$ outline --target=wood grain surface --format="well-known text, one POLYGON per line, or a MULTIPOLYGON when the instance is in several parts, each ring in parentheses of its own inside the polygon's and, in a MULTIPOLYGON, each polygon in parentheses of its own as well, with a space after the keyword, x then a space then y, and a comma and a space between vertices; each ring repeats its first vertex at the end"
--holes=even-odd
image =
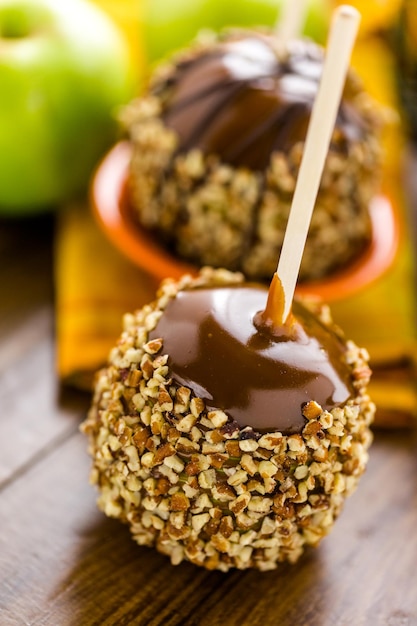
POLYGON ((178 625, 331 626, 417 626, 417 435, 415 431, 376 432, 370 462, 357 492, 350 498, 332 533, 295 566, 284 565, 273 572, 206 572, 186 563, 172 568, 167 558, 133 543, 125 526, 100 514, 95 505, 96 494, 88 481, 90 462, 86 452, 86 440, 77 430, 90 401, 88 395, 60 390, 54 367, 53 268, 52 260, 53 220, 52 216, 16 222, 0 221, 0 626, 68 626, 178 625))

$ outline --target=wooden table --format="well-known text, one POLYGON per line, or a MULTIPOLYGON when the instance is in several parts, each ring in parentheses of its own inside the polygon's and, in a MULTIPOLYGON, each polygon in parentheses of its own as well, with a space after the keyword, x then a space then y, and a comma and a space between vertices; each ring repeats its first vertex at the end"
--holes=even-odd
POLYGON ((52 216, 19 222, 0 222, 0 626, 91 626, 143 624, 183 625, 378 626, 411 626, 417 624, 417 437, 416 431, 376 433, 368 469, 357 492, 349 500, 331 535, 297 564, 266 573, 248 572, 219 573, 203 571, 187 563, 173 568, 165 557, 133 543, 125 526, 106 518, 95 507, 96 494, 88 481, 90 462, 86 452, 86 440, 77 430, 90 401, 88 395, 60 391, 54 368, 53 264, 52 259, 53 221, 52 216))

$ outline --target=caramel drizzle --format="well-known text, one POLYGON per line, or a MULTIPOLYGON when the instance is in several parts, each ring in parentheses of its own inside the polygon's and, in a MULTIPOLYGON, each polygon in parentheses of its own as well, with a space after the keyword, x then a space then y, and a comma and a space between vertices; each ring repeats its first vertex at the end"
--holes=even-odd
MULTIPOLYGON (((180 139, 178 152, 185 152, 195 147, 209 153, 218 154, 224 162, 237 166, 245 166, 261 170, 268 165, 271 153, 276 150, 287 151, 298 141, 304 140, 307 126, 321 71, 322 59, 317 49, 308 45, 282 60, 274 52, 274 38, 252 34, 245 37, 249 45, 257 42, 256 66, 250 65, 249 76, 241 76, 226 63, 231 55, 237 65, 246 68, 249 62, 241 47, 237 49, 232 46, 237 40, 226 41, 200 55, 179 63, 165 83, 159 85, 154 89, 165 101, 162 117, 167 125, 177 131, 180 139), (247 121, 247 127, 239 127, 238 136, 232 133, 233 126, 242 115, 247 121), (255 114, 261 101, 268 108, 260 118, 255 114), (206 81, 198 80, 203 73, 207 72, 206 81), (183 82, 188 80, 190 84, 185 90, 183 82), (208 109, 203 110, 210 98, 208 109)), ((339 133, 337 149, 346 151, 348 142, 360 139, 365 130, 364 121, 349 103, 344 101, 339 110, 337 125, 339 133)))

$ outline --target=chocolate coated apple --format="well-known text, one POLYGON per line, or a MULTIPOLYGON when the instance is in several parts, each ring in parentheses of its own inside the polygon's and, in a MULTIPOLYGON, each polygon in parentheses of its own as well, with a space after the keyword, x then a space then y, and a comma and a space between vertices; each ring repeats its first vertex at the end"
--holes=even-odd
MULTIPOLYGON (((322 70, 323 50, 309 41, 290 42, 284 49, 276 35, 251 31, 232 31, 214 40, 198 44, 178 55, 156 72, 145 95, 131 104, 123 113, 132 147, 129 181, 132 210, 137 219, 174 253, 199 265, 219 266, 242 271, 251 279, 270 281, 281 248, 311 112, 322 70)), ((382 116, 351 70, 348 75, 323 175, 300 271, 300 281, 325 277, 359 256, 369 243, 371 232, 369 204, 379 185, 380 161, 379 130, 382 116)))
POLYGON ((134 540, 170 556, 173 565, 185 560, 210 569, 274 569, 280 561, 296 562, 307 546, 315 546, 329 532, 348 495, 353 492, 366 466, 374 406, 366 392, 370 374, 366 351, 347 341, 332 323, 326 306, 297 303, 285 324, 276 323, 278 302, 267 304, 267 290, 262 286, 244 283, 241 275, 207 268, 196 278, 186 276, 178 282, 165 280, 155 302, 125 317, 124 330, 112 351, 107 366, 98 374, 92 406, 82 429, 88 435, 93 462, 92 479, 100 491, 99 506, 107 514, 129 524, 134 540))

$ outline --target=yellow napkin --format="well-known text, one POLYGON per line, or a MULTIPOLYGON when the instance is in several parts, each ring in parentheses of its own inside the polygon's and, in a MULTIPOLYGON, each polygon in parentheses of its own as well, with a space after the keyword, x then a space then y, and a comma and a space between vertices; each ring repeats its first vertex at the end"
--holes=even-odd
POLYGON ((112 246, 97 227, 87 204, 67 206, 58 216, 55 251, 56 315, 57 349, 57 365, 60 378, 66 383, 83 388, 90 388, 93 374, 97 368, 105 362, 109 350, 121 332, 122 315, 139 307, 153 299, 157 285, 156 281, 123 258, 112 246))

